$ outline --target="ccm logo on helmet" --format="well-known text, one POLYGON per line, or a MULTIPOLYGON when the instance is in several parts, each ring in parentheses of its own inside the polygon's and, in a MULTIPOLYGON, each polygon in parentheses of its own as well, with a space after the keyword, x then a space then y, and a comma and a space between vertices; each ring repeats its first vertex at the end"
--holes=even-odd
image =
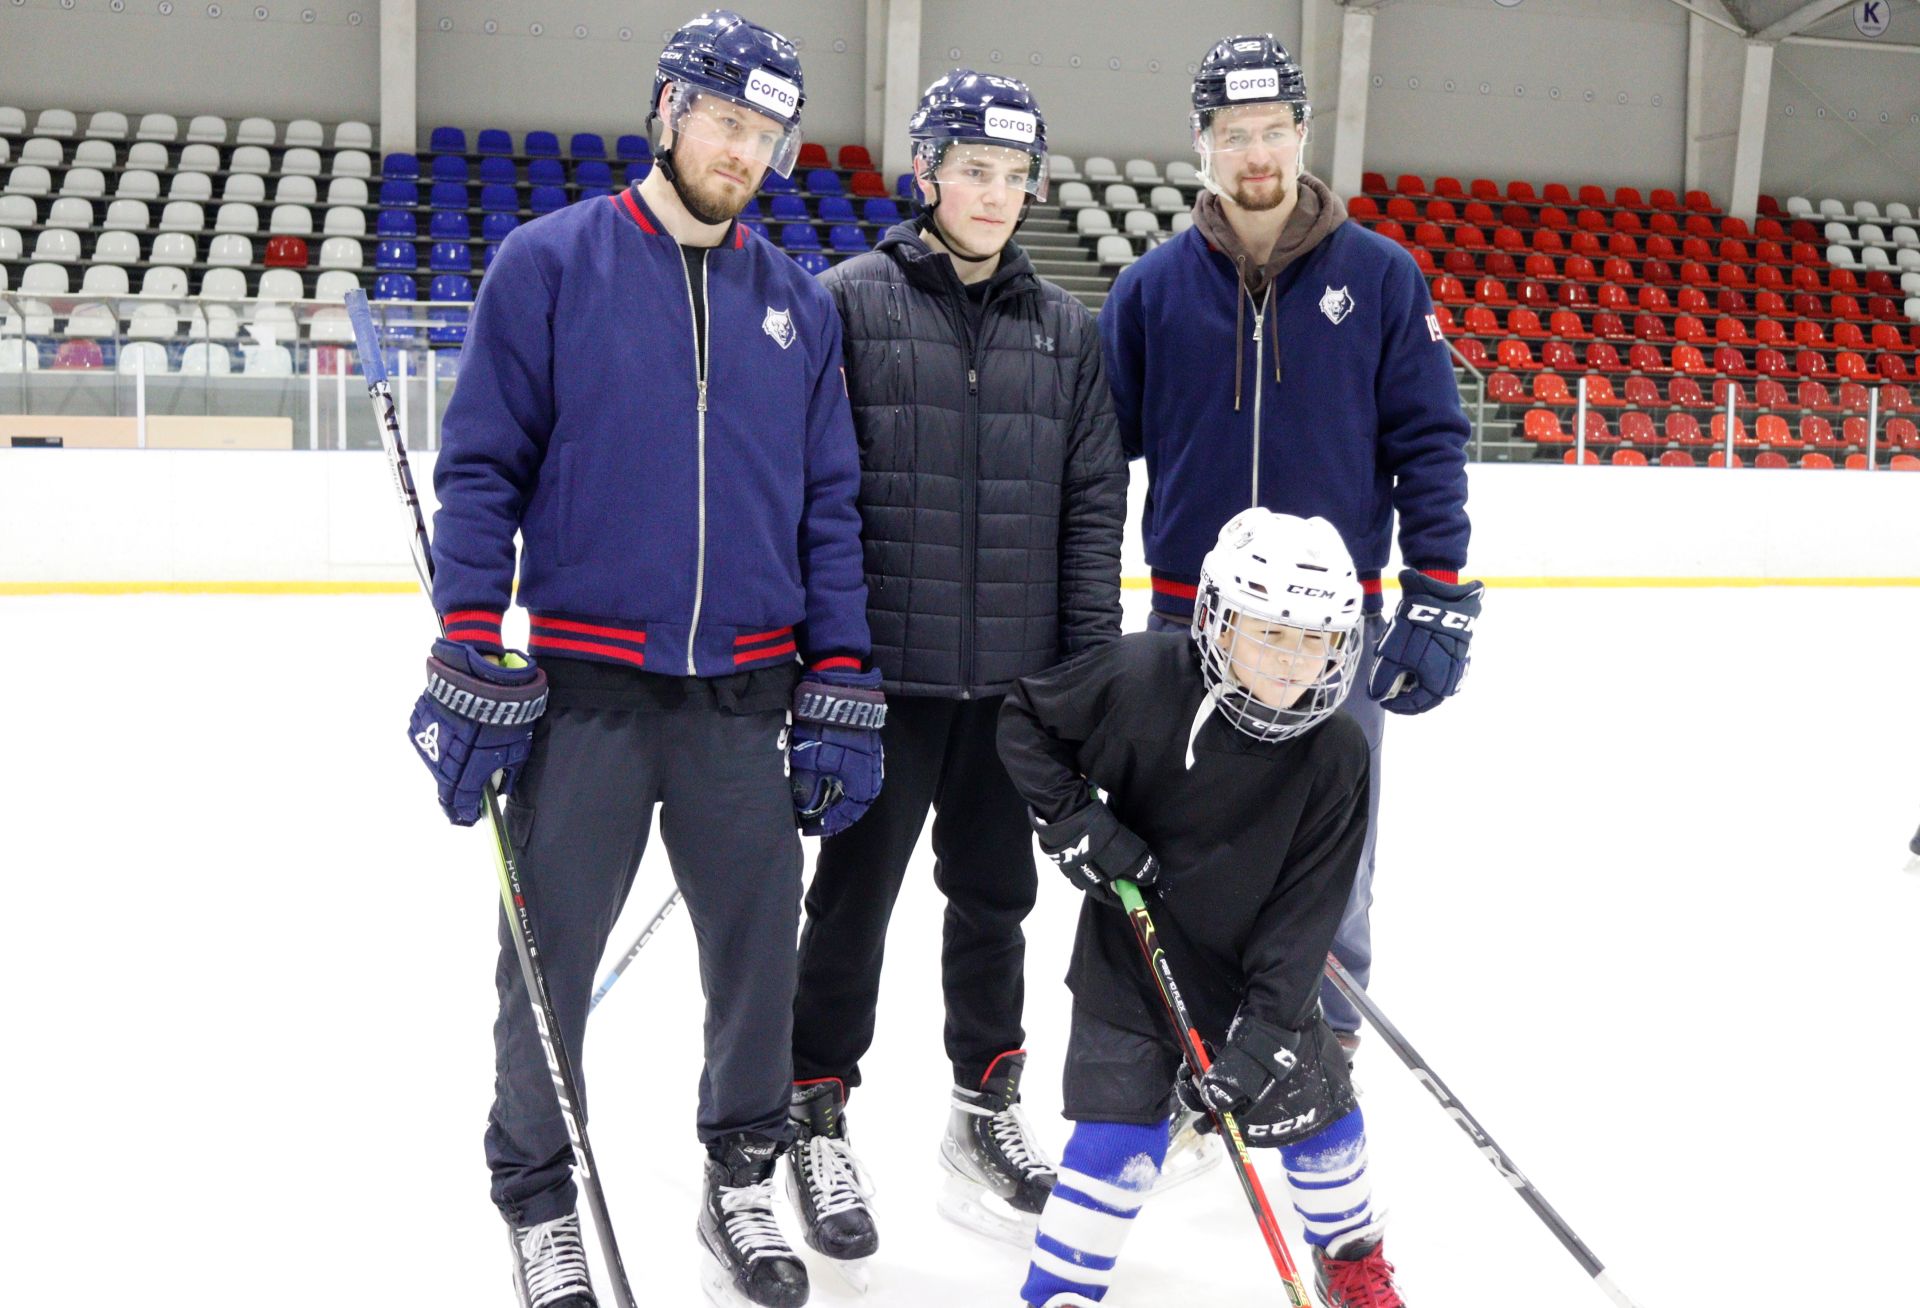
POLYGON ((1037 125, 1034 115, 1025 111, 989 106, 985 113, 984 122, 985 133, 993 137, 1030 143, 1036 139, 1037 125))
POLYGON ((1329 599, 1334 598, 1334 592, 1327 589, 1317 588, 1294 583, 1286 587, 1287 593, 1298 594, 1311 599, 1329 599))
POLYGON ((1275 68, 1229 71, 1225 83, 1225 93, 1229 100, 1237 101, 1278 97, 1280 92, 1279 73, 1275 68))
POLYGON ((792 119, 797 112, 800 101, 800 90, 794 83, 762 69, 755 69, 749 74, 745 87, 745 97, 751 103, 769 108, 784 119, 792 119))

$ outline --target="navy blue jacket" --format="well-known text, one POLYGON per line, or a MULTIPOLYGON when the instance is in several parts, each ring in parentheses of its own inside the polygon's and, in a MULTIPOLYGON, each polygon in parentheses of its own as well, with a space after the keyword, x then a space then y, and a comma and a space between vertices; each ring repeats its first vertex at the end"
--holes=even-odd
POLYGON ((622 664, 671 675, 718 676, 792 660, 865 662, 869 644, 857 505, 860 468, 842 369, 840 318, 828 293, 785 254, 738 225, 705 258, 708 376, 703 396, 698 380, 693 296, 700 292, 678 246, 631 189, 618 196, 576 204, 514 230, 502 246, 479 291, 435 469, 434 598, 452 637, 496 649, 514 575, 516 530, 522 537, 519 599, 531 612, 530 652, 622 664))
POLYGON ((1276 276, 1267 305, 1248 299, 1234 264, 1194 227, 1155 248, 1121 272, 1099 318, 1121 435, 1130 457, 1145 457, 1150 478, 1143 532, 1157 612, 1185 618, 1203 558, 1232 514, 1255 504, 1294 515, 1326 517, 1341 533, 1377 610, 1380 573, 1388 561, 1394 511, 1399 512, 1402 555, 1410 566, 1450 579, 1465 563, 1468 540, 1465 457, 1469 427, 1424 280, 1404 249, 1349 220, 1276 276), (1236 336, 1241 382, 1236 408, 1236 336))

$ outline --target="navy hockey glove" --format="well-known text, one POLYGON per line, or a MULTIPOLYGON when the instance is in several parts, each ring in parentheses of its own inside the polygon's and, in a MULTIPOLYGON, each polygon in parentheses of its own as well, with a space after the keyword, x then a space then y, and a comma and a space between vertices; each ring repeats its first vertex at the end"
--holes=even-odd
POLYGON ((1400 573, 1402 596, 1395 616, 1379 644, 1368 693, 1390 711, 1408 715, 1424 713, 1458 691, 1470 663, 1469 646, 1480 611, 1484 585, 1479 582, 1448 584, 1407 568, 1400 573))
POLYGON ((511 793, 519 771, 529 757, 534 726, 547 704, 546 674, 510 650, 497 665, 470 646, 440 639, 427 662, 428 683, 413 710, 408 729, 412 744, 436 779, 441 807, 455 825, 472 825, 479 819, 485 784, 497 771, 501 794, 511 793))
POLYGON ((1205 1073, 1197 1076, 1184 1061, 1174 1087, 1181 1106, 1202 1115, 1195 1127, 1203 1132, 1212 1129, 1211 1113, 1233 1113, 1249 1146, 1278 1146, 1311 1136, 1346 1114, 1357 1103, 1344 1059, 1338 1056, 1337 1040, 1320 1021, 1303 1031, 1270 1025, 1242 1014, 1236 1017, 1224 1046, 1205 1073))
POLYGON ((879 671, 857 672, 831 669, 809 671, 794 690, 793 723, 789 737, 789 781, 802 834, 829 837, 853 825, 867 810, 879 794, 884 778, 882 731, 887 710, 879 671))
POLYGON ((1110 888, 1114 879, 1127 879, 1144 889, 1159 881, 1160 865, 1143 840, 1119 821, 1108 806, 1096 797, 1087 804, 1059 822, 1045 822, 1029 808, 1029 817, 1044 854, 1055 863, 1074 886, 1108 902, 1119 903, 1110 888))

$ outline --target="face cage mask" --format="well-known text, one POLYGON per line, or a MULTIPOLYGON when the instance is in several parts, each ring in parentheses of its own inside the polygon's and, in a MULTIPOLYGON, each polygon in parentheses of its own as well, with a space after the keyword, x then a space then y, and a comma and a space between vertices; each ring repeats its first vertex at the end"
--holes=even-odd
MULTIPOLYGON (((1203 112, 1195 111, 1191 116, 1193 147, 1202 161, 1196 175, 1203 186, 1225 202, 1238 203, 1220 184, 1214 175, 1213 160, 1216 155, 1243 153, 1251 147, 1241 147, 1236 149, 1216 148, 1211 143, 1211 117, 1220 113, 1220 108, 1203 112)), ((1275 102, 1292 105, 1295 111, 1295 123, 1302 129, 1291 172, 1285 181, 1285 188, 1297 187, 1302 174, 1310 135, 1311 105, 1303 101, 1291 102, 1275 102)))
POLYGON ((1215 706, 1236 729, 1258 741, 1273 742, 1300 736, 1334 714, 1350 693, 1358 670, 1363 638, 1361 625, 1345 631, 1309 627, 1222 608, 1217 587, 1207 587, 1197 599, 1190 631, 1200 653, 1204 681, 1215 706), (1281 685, 1300 688, 1303 692, 1290 708, 1274 708, 1260 702, 1244 684, 1231 655, 1238 653, 1240 663, 1259 663, 1265 650, 1278 651, 1282 657, 1312 657, 1259 639, 1236 628, 1236 615, 1250 622, 1291 626, 1300 631, 1327 636, 1331 644, 1316 678, 1299 682, 1279 675, 1270 678, 1281 685))
POLYGON ((803 141, 798 121, 786 122, 777 111, 701 87, 675 81, 670 87, 665 126, 673 132, 675 140, 696 140, 716 149, 735 150, 741 158, 787 177, 791 175, 803 141), (771 124, 771 129, 761 128, 762 122, 771 124))

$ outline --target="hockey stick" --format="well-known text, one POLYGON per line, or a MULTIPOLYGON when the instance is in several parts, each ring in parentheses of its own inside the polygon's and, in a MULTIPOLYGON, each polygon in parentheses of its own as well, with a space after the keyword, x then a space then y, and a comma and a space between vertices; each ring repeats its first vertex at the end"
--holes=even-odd
MULTIPOLYGON (((1159 990, 1167 1016, 1189 1066, 1204 1074, 1211 1062, 1192 1023, 1157 938, 1157 932, 1138 889, 1132 882, 1121 878, 1111 883, 1130 919, 1137 940, 1159 990)), ((1229 1157, 1275 1264, 1287 1288, 1289 1299, 1294 1308, 1307 1308, 1311 1301, 1290 1255, 1269 1200, 1253 1166, 1235 1117, 1225 1112, 1210 1113, 1223 1139, 1230 1141, 1229 1157)))
POLYGON ((676 889, 671 893, 621 959, 598 983, 590 1001, 589 1012, 597 1006, 680 901, 680 892, 676 889))
MULTIPOLYGON (((618 1308, 633 1308, 634 1301, 618 1248, 587 1132, 578 1085, 548 993, 516 857, 499 808, 494 786, 490 778, 483 788, 483 810, 493 841, 502 903, 558 1103, 573 1151, 577 1178, 585 1190, 618 1308)), ((411 519, 410 549, 425 593, 431 602, 433 568, 427 533, 379 344, 364 293, 356 289, 344 298, 355 336, 362 368, 381 429, 381 437, 400 498, 411 519)))
POLYGON ((1508 1182, 1602 1290, 1621 1308, 1636 1308, 1633 1300, 1611 1281, 1602 1264, 1431 1069, 1333 955, 1327 955, 1325 973, 1480 1150, 1504 1180, 1508 1182))

